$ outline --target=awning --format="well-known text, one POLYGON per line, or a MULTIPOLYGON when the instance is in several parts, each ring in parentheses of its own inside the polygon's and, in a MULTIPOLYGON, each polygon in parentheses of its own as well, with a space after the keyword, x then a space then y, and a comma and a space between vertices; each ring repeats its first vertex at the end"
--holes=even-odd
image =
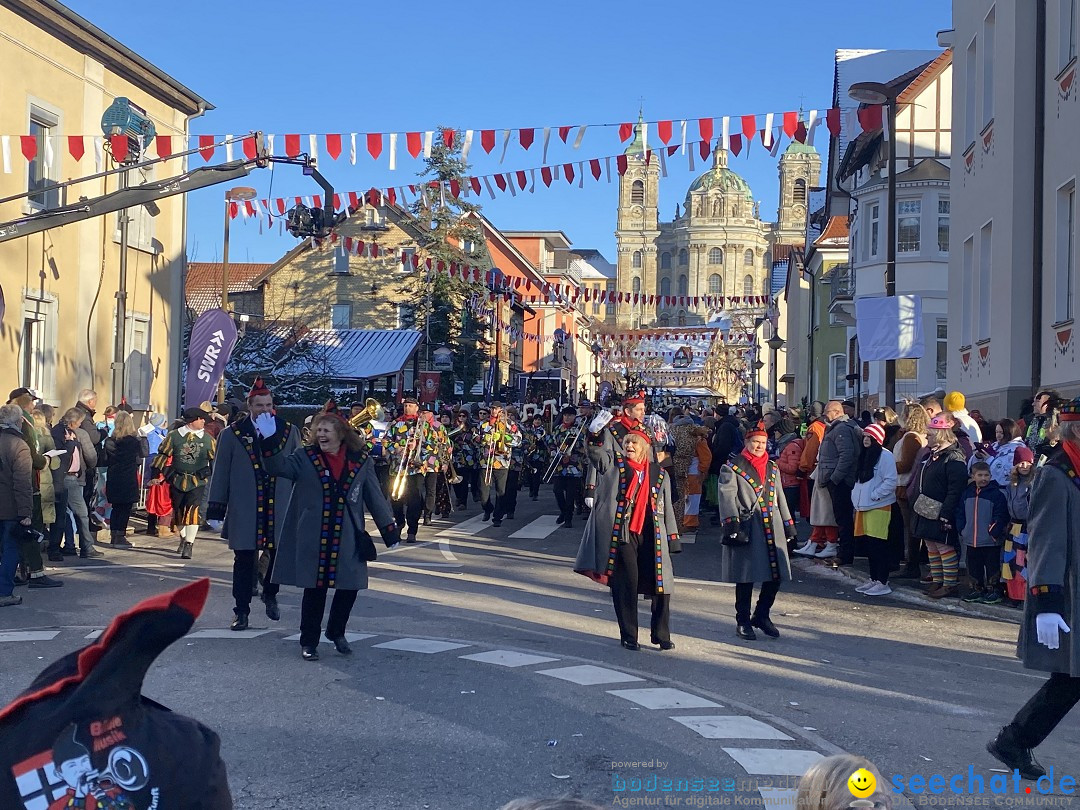
POLYGON ((304 338, 324 351, 330 377, 335 380, 349 380, 360 381, 397 374, 407 364, 423 338, 423 332, 412 330, 340 330, 324 329, 310 331, 304 338))

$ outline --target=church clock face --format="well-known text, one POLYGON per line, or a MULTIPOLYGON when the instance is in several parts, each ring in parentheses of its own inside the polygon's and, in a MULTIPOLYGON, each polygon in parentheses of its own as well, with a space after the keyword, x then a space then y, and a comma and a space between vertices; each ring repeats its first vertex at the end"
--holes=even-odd
POLYGON ((800 218, 805 216, 806 211, 804 206, 800 204, 797 204, 793 206, 792 212, 795 217, 800 218))

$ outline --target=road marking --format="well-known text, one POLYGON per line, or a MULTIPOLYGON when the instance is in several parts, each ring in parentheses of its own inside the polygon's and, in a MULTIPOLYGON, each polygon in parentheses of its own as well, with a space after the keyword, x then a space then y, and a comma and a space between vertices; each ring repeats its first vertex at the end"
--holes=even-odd
MULTIPOLYGON (((376 634, 345 632, 345 637, 348 642, 354 642, 373 637, 376 637, 376 634)), ((285 641, 296 642, 300 642, 300 634, 295 634, 282 639, 285 641)))
POLYGON ((562 527, 556 523, 558 516, 554 515, 542 515, 509 536, 510 539, 544 539, 562 527))
POLYGON ((552 662, 560 660, 554 657, 548 657, 504 650, 494 650, 481 653, 459 656, 463 659, 498 665, 506 667, 517 667, 552 662))
POLYGON ((453 537, 458 536, 471 537, 483 529, 491 526, 490 521, 484 521, 482 514, 457 524, 445 530, 438 533, 436 537, 453 537))
POLYGON ((273 631, 269 629, 250 629, 239 631, 233 631, 229 629, 203 629, 188 634, 187 638, 192 639, 196 638, 213 639, 248 638, 255 638, 273 631))
POLYGON ((762 797, 763 805, 764 810, 791 810, 796 807, 797 789, 775 788, 760 787, 759 791, 762 797))
POLYGON ((104 633, 104 629, 102 629, 93 631, 85 636, 84 638, 90 640, 95 640, 101 637, 104 633))
POLYGON ((767 724, 753 718, 744 716, 677 716, 670 718, 708 739, 750 739, 773 740, 792 740, 793 738, 767 724))
POLYGON ((642 678, 614 670, 592 665, 581 665, 538 671, 537 674, 542 674, 581 685, 599 685, 604 684, 645 681, 642 678))
POLYGON ((49 641, 54 639, 61 632, 58 630, 54 631, 8 631, 0 632, 0 642, 42 641, 49 641))
POLYGON ((613 690, 609 690, 609 694, 623 698, 649 709, 717 708, 723 708, 720 704, 678 689, 662 687, 652 688, 613 690))
POLYGON ((404 638, 373 645, 374 647, 395 650, 428 654, 432 654, 470 646, 465 644, 414 638, 404 638))
POLYGON ((814 751, 802 750, 750 748, 722 748, 725 752, 737 762, 749 775, 780 775, 801 776, 810 766, 824 758, 822 754, 814 751))

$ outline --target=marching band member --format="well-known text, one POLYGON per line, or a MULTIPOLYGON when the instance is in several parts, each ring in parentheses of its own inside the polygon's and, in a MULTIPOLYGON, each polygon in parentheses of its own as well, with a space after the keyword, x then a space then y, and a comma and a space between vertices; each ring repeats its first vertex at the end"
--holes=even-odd
POLYGON ((457 509, 461 511, 467 509, 470 489, 474 492, 474 500, 479 500, 477 475, 478 471, 476 436, 467 411, 459 409, 454 416, 455 427, 448 433, 452 443, 452 460, 454 468, 461 480, 454 487, 457 509))
POLYGON ((489 418, 477 427, 478 444, 480 448, 480 462, 481 500, 484 510, 484 520, 491 520, 493 526, 501 526, 503 517, 507 510, 507 483, 512 461, 512 450, 522 444, 522 435, 518 426, 505 418, 502 402, 491 403, 489 418))
POLYGON ((532 416, 529 428, 524 431, 526 479, 530 490, 530 496, 533 501, 538 500, 539 491, 546 470, 550 461, 550 453, 549 444, 551 437, 543 426, 543 417, 539 414, 532 416))
POLYGON ((506 410, 506 418, 508 423, 518 429, 521 440, 517 445, 511 447, 511 464, 507 477, 505 518, 513 520, 515 515, 518 495, 522 482, 525 465, 525 432, 519 419, 519 412, 515 406, 508 406, 506 410))
MULTIPOLYGON (((585 485, 585 506, 592 509, 600 479, 604 475, 604 471, 613 469, 615 462, 622 454, 622 440, 630 430, 644 430, 642 423, 646 411, 644 391, 624 399, 618 417, 611 418, 610 413, 601 411, 588 426, 589 436, 587 447, 587 452, 590 463, 585 485)), ((650 460, 654 459, 650 450, 650 460)))
POLYGON ((430 411, 420 413, 418 401, 412 397, 406 397, 403 404, 403 414, 388 427, 384 440, 384 449, 389 452, 392 493, 399 496, 391 500, 398 524, 407 523, 407 543, 415 543, 422 511, 425 525, 430 525, 430 508, 425 507, 428 501, 433 509, 437 474, 441 466, 440 455, 446 442, 445 433, 430 411), (406 476, 402 489, 396 489, 399 474, 406 476))
POLYGON ((548 438, 549 454, 559 456, 554 469, 553 486, 555 497, 561 514, 556 522, 562 524, 564 528, 571 528, 574 511, 583 490, 585 470, 588 463, 585 454, 583 431, 576 418, 577 412, 573 406, 566 406, 561 413, 561 421, 548 438))
POLYGON ((183 425, 169 433, 160 447, 153 465, 156 472, 168 480, 174 512, 174 522, 179 528, 181 539, 177 550, 183 559, 190 559, 200 524, 199 510, 210 474, 216 450, 214 439, 205 432, 205 421, 210 417, 209 413, 196 406, 183 411, 183 425))
POLYGON ((234 553, 232 591, 235 602, 232 631, 248 629, 248 619, 260 552, 267 558, 267 574, 264 578, 262 597, 267 617, 273 621, 281 619, 276 597, 280 587, 270 581, 283 515, 292 491, 292 481, 270 475, 263 466, 265 457, 279 453, 290 453, 300 446, 299 430, 275 414, 273 396, 261 377, 257 377, 247 397, 248 414, 221 432, 209 493, 208 520, 224 520, 221 533, 234 553), (265 413, 276 423, 273 439, 265 439, 256 427, 257 419, 265 413))

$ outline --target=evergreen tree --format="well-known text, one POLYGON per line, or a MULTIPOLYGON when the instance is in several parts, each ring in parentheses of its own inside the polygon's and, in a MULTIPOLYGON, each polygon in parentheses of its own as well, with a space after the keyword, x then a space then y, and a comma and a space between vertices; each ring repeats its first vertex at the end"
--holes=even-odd
POLYGON ((454 370, 442 372, 440 396, 444 399, 454 398, 454 382, 462 382, 464 395, 468 396, 474 384, 484 379, 488 361, 487 319, 479 317, 469 310, 469 299, 486 301, 487 289, 483 283, 466 282, 437 271, 438 261, 448 269, 451 263, 488 270, 491 264, 482 230, 476 217, 481 207, 460 197, 467 184, 468 165, 461 156, 461 135, 450 128, 441 127, 434 138, 430 154, 419 174, 422 193, 409 207, 419 227, 427 232, 423 247, 433 264, 429 272, 423 264, 406 282, 403 292, 416 303, 417 325, 425 328, 429 353, 443 344, 454 350, 454 370), (452 137, 451 145, 445 143, 449 133, 452 137))

